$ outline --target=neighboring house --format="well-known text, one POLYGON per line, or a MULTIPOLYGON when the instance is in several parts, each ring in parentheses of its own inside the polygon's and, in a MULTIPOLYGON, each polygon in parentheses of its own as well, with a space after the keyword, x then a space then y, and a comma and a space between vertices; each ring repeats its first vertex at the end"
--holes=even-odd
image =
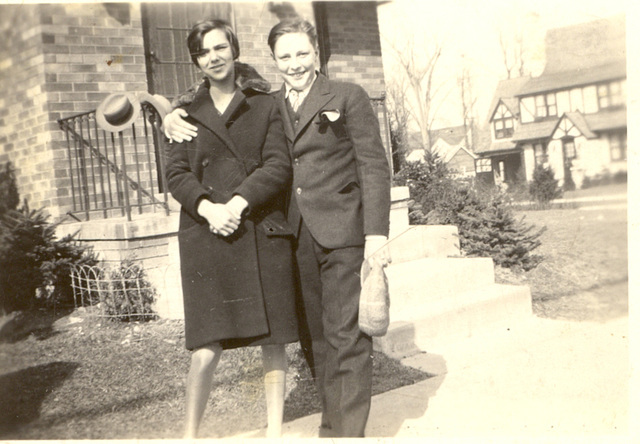
MULTIPOLYGON (((431 149, 433 153, 437 154, 451 171, 456 175, 463 177, 471 177, 475 175, 475 162, 477 157, 467 145, 473 139, 471 130, 463 126, 443 128, 430 131, 430 139, 432 143, 431 149)), ((425 158, 425 149, 417 146, 406 157, 407 162, 423 162, 425 158)), ((409 146, 416 146, 416 143, 411 143, 412 140, 416 141, 419 135, 410 135, 410 141, 409 146)))
POLYGON ((497 86, 487 119, 490 137, 476 152, 481 158, 477 163, 477 173, 492 172, 494 177, 508 183, 530 181, 536 164, 551 166, 560 183, 580 187, 585 178, 607 173, 627 172, 626 76, 625 23, 624 15, 613 18, 551 30, 547 34, 545 42, 546 50, 546 66, 541 76, 503 80, 497 86))
MULTIPOLYGON (((318 31, 321 68, 330 78, 355 82, 365 87, 378 114, 384 142, 389 152, 388 126, 384 106, 384 80, 376 2, 237 2, 159 3, 32 4, 2 5, 0 24, 0 164, 10 161, 16 170, 20 196, 27 199, 31 208, 45 207, 54 220, 62 220, 60 234, 79 230, 79 238, 91 243, 105 261, 118 262, 134 251, 161 292, 175 291, 179 306, 180 296, 176 234, 178 223, 177 205, 166 193, 163 170, 164 150, 151 110, 145 110, 130 129, 114 135, 97 128, 94 109, 112 92, 147 92, 171 98, 202 76, 190 60, 186 45, 187 32, 196 21, 211 17, 227 19, 235 29, 240 41, 240 61, 251 64, 277 89, 282 85, 266 42, 267 32, 282 18, 299 15, 314 22, 318 31)), ((178 305, 167 310, 181 310, 178 305)))

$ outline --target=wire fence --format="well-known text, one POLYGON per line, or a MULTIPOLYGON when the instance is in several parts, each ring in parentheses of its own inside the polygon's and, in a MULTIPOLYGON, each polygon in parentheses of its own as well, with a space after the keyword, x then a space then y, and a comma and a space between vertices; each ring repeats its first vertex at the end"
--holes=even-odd
POLYGON ((132 321, 151 320, 158 317, 151 305, 156 301, 157 294, 156 290, 147 278, 144 270, 141 265, 128 261, 124 261, 117 266, 111 267, 100 265, 89 266, 85 265, 72 266, 71 277, 71 284, 73 291, 75 308, 84 307, 95 316, 105 317, 123 321, 132 321))

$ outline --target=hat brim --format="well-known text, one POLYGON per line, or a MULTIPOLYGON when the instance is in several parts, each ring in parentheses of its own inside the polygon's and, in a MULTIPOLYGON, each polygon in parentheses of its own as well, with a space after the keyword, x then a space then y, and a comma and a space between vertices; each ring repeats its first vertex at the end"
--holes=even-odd
POLYGON ((140 111, 140 103, 135 94, 119 92, 117 93, 112 93, 100 103, 96 110, 96 122, 100 128, 106 131, 113 132, 119 132, 129 128, 134 121, 138 118, 140 111), (117 97, 118 96, 126 96, 129 100, 133 108, 133 111, 127 119, 118 125, 113 125, 106 120, 104 113, 105 107, 113 97, 117 97))
POLYGON ((146 92, 142 92, 138 94, 139 101, 142 103, 148 103, 154 107, 158 113, 160 117, 160 122, 163 121, 165 116, 170 113, 173 109, 169 100, 165 97, 161 95, 152 95, 146 92))

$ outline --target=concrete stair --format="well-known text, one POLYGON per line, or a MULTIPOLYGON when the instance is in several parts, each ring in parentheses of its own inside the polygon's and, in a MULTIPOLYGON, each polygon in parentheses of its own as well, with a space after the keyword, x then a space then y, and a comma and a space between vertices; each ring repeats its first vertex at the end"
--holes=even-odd
POLYGON ((396 358, 402 358, 421 352, 426 352, 450 343, 502 329, 508 329, 532 318, 531 295, 528 287, 496 284, 494 278, 494 266, 491 258, 461 258, 456 227, 444 226, 414 226, 390 240, 389 247, 392 262, 386 269, 391 301, 390 313, 391 323, 386 336, 374 338, 374 348, 396 358))

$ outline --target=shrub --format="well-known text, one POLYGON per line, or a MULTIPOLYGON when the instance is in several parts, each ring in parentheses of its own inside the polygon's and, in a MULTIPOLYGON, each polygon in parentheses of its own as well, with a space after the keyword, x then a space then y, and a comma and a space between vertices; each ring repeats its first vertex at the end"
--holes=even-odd
POLYGON ((105 294, 103 302, 105 306, 105 312, 115 320, 122 321, 129 321, 150 320, 156 318, 152 306, 156 299, 156 290, 146 278, 146 273, 143 267, 129 259, 124 259, 119 266, 108 273, 108 278, 105 282, 108 286, 108 290, 105 294))
POLYGON ((4 171, 0 170, 0 217, 9 210, 17 210, 19 203, 19 196, 16 183, 15 172, 12 167, 10 162, 7 162, 4 167, 4 171))
POLYGON ((562 197, 563 191, 558 185, 558 180, 555 179, 554 173, 551 167, 545 167, 539 164, 534 168, 533 179, 530 184, 529 189, 532 198, 542 204, 548 204, 551 200, 562 197))
MULTIPOLYGON (((416 202, 410 209, 410 217, 413 224, 448 224, 458 226, 461 249, 467 257, 491 257, 496 265, 508 268, 518 268, 529 270, 536 267, 543 258, 532 253, 540 244, 540 237, 545 229, 536 230, 534 226, 524 224, 524 218, 517 220, 507 202, 505 193, 495 191, 490 193, 485 190, 481 192, 464 182, 453 180, 442 168, 427 164, 423 170, 420 165, 412 165, 400 172, 396 177, 396 183, 409 185, 411 198, 416 202), (428 171, 435 171, 437 177, 428 177, 428 171)), ((437 163, 442 161, 438 159, 432 160, 437 163)))
POLYGON ((425 224, 425 215, 436 208, 437 203, 445 198, 446 194, 451 192, 454 181, 449 170, 437 154, 431 153, 427 151, 425 155, 425 159, 423 163, 417 162, 409 162, 398 172, 394 178, 394 184, 402 186, 406 186, 409 188, 411 197, 414 201, 414 205, 410 210, 410 223, 415 224, 425 224))
POLYGON ((66 304, 72 303, 73 297, 70 281, 71 264, 93 264, 97 262, 95 255, 85 247, 78 244, 71 235, 56 240, 55 230, 58 224, 49 223, 47 215, 41 210, 30 210, 26 202, 20 210, 9 210, 0 218, 0 305, 7 312, 32 308, 36 305, 43 306, 61 303, 66 304))
POLYGON ((31 308, 36 305, 43 305, 73 302, 73 297, 70 282, 70 270, 72 264, 93 264, 97 262, 95 257, 88 249, 77 244, 71 235, 58 240, 55 235, 57 224, 51 224, 42 209, 38 210, 30 210, 26 201, 19 209, 19 198, 14 171, 9 162, 0 171, 0 309, 6 312, 31 308))

